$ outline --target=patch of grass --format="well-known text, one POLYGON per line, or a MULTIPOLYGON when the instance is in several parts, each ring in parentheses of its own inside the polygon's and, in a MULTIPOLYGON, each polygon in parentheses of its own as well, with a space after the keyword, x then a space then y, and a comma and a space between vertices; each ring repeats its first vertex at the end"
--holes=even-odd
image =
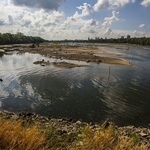
POLYGON ((42 128, 42 130, 45 135, 47 143, 48 148, 51 149, 58 149, 56 150, 61 149, 61 150, 65 149, 69 149, 69 146, 76 141, 77 141, 79 132, 80 132, 80 130, 74 133, 67 133, 66 131, 60 130, 55 127, 51 125, 48 126, 42 125, 41 130, 42 128))
POLYGON ((39 131, 37 126, 29 127, 23 127, 21 121, 19 121, 0 119, 0 149, 11 150, 17 150, 15 149, 22 150, 36 150, 40 149, 41 150, 43 149, 44 150, 45 136, 40 132, 39 131))
POLYGON ((84 128, 82 133, 81 136, 82 137, 80 141, 74 145, 75 146, 70 149, 72 150, 148 150, 147 146, 146 145, 137 143, 137 140, 135 143, 135 137, 130 137, 122 136, 120 135, 118 130, 116 130, 112 125, 105 129, 101 127, 100 127, 95 130, 93 130, 91 126, 87 126, 84 128))
POLYGON ((120 134, 119 130, 118 130, 112 125, 111 125, 107 128, 106 129, 100 126, 95 128, 89 125, 84 126, 80 127, 79 128, 75 133, 73 132, 68 133, 67 131, 64 131, 55 126, 51 124, 39 124, 38 126, 38 122, 34 124, 29 124, 22 122, 25 120, 19 121, 8 119, 2 119, 0 116, 0 149, 5 150, 148 150, 148 147, 144 143, 140 144, 140 142, 136 136, 137 135, 132 134, 128 136, 124 136, 120 134))

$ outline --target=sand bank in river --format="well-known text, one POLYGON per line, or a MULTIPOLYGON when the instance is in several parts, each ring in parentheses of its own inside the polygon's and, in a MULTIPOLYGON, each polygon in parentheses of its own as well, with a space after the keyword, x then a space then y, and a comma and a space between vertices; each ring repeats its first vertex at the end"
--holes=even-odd
MULTIPOLYGON (((66 60, 70 60, 83 61, 89 63, 89 62, 98 63, 98 64, 100 63, 113 64, 118 65, 131 66, 130 62, 126 60, 121 58, 117 58, 117 56, 124 56, 124 54, 115 52, 101 50, 97 48, 93 47, 83 46, 76 46, 58 45, 40 45, 40 47, 32 48, 24 48, 25 52, 36 53, 50 57, 56 58, 57 59, 66 60)), ((66 64, 68 65, 67 62, 66 64)))

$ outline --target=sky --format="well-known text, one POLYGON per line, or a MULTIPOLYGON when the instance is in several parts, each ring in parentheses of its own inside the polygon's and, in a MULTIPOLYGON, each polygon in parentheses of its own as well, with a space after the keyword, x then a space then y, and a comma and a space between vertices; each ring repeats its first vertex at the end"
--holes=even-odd
POLYGON ((26 35, 35 36, 39 36, 45 39, 50 40, 56 40, 73 39, 71 40, 80 39, 85 39, 98 37, 101 38, 119 38, 122 36, 126 37, 128 34, 132 37, 150 37, 150 0, 0 0, 0 33, 14 33, 21 32, 26 35))

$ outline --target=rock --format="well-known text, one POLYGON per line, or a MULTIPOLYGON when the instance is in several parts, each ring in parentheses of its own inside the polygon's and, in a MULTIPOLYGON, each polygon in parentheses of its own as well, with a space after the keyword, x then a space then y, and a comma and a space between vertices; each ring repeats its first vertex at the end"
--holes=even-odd
POLYGON ((146 137, 150 135, 147 134, 142 132, 139 134, 143 137, 146 137))
POLYGON ((17 115, 12 115, 11 119, 12 118, 14 120, 18 120, 19 118, 19 116, 17 115))
POLYGON ((67 131, 63 130, 57 130, 57 132, 60 136, 61 135, 67 134, 67 131))
POLYGON ((46 66, 46 65, 42 63, 43 64, 39 64, 42 66, 46 66))
POLYGON ((31 117, 33 114, 29 112, 28 113, 27 111, 26 116, 31 117))
POLYGON ((35 44, 33 43, 34 44, 30 45, 30 48, 35 48, 35 44))
POLYGON ((6 114, 10 114, 11 115, 13 113, 6 110, 4 110, 3 113, 6 114))
POLYGON ((96 60, 97 64, 101 63, 103 61, 99 60, 96 60))
POLYGON ((62 119, 58 119, 58 122, 62 122, 64 120, 62 119))
POLYGON ((81 125, 83 123, 81 121, 77 121, 76 124, 77 125, 81 125))

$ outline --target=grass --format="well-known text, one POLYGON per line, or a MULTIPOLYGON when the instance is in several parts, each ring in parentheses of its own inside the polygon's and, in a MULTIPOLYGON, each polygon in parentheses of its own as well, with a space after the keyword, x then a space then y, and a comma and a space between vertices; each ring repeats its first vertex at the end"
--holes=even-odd
POLYGON ((135 143, 135 137, 129 137, 121 136, 117 130, 111 125, 106 129, 100 127, 95 130, 93 130, 91 126, 86 126, 83 130, 81 137, 82 137, 78 144, 76 144, 74 148, 71 148, 71 150, 148 150, 147 146, 145 144, 141 144, 137 143, 137 139, 135 143))
POLYGON ((14 121, 10 120, 0 119, 0 149, 5 150, 34 150, 43 149, 45 145, 44 144, 46 140, 45 141, 45 136, 40 132, 39 131, 38 127, 36 126, 31 127, 27 126, 25 127, 23 126, 21 121, 14 121))
POLYGON ((52 125, 50 123, 49 125, 45 124, 40 125, 36 125, 36 123, 31 124, 27 124, 22 121, 17 121, 9 119, 2 119, 0 116, 0 149, 3 150, 148 150, 148 146, 143 143, 140 144, 138 137, 131 135, 130 137, 124 136, 122 136, 118 130, 112 125, 111 125, 106 129, 100 126, 96 128, 91 127, 93 126, 88 125, 79 128, 78 132, 72 133, 62 132, 52 125))

